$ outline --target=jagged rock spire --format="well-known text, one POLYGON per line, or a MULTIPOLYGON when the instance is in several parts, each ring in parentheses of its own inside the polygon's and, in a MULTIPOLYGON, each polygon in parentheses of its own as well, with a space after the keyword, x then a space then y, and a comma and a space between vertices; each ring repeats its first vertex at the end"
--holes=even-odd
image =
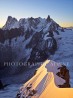
POLYGON ((47 20, 47 22, 50 22, 51 20, 50 15, 48 15, 47 20))

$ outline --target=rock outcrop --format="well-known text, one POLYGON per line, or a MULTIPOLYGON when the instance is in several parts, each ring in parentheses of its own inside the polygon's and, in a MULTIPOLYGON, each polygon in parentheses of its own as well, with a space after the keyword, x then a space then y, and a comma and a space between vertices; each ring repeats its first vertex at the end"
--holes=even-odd
POLYGON ((7 85, 4 85, 0 79, 0 90, 5 88, 7 85))
POLYGON ((63 66, 57 69, 60 69, 60 72, 57 73, 58 76, 62 78, 66 81, 63 85, 59 85, 60 88, 70 88, 70 82, 69 84, 70 80, 69 70, 65 67, 67 66, 61 65, 63 66))
POLYGON ((0 89, 3 89, 4 87, 2 81, 0 79, 0 89))

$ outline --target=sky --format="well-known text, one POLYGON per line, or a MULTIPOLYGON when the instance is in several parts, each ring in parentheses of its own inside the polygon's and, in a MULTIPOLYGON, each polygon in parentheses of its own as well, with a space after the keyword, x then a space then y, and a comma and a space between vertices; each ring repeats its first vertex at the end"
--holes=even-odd
POLYGON ((19 20, 21 18, 25 18, 32 17, 36 18, 37 17, 47 18, 48 15, 50 15, 50 17, 54 20, 60 25, 63 27, 66 27, 73 26, 73 0, 0 0, 0 27, 2 27, 5 23, 7 19, 8 16, 11 16, 17 18, 19 20))

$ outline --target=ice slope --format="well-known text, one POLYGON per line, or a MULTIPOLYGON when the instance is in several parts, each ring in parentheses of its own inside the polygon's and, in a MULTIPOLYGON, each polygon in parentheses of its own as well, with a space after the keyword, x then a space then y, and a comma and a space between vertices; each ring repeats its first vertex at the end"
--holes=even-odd
MULTIPOLYGON (((61 85, 66 82, 64 81, 66 80, 64 80, 56 75, 57 72, 59 72, 59 69, 58 68, 62 66, 60 64, 53 61, 47 60, 42 64, 42 66, 38 68, 35 75, 21 87, 17 95, 20 95, 20 98, 25 98, 23 97, 28 98, 53 98, 54 97, 55 98, 72 98, 73 94, 72 95, 73 89, 72 90, 70 89, 65 90, 67 89, 65 89, 62 91, 62 89, 58 88, 56 85, 62 84, 61 85), (29 96, 30 94, 34 94, 32 95, 34 96, 29 96), (64 92, 62 92, 65 91, 65 95, 64 96, 64 92), (62 93, 61 97, 60 97, 60 93, 61 95, 62 93), (59 93, 59 94, 57 93, 58 91, 59 93), (53 95, 52 93, 53 93, 55 94, 53 95), (70 91, 72 92, 67 92, 70 91), (32 93, 34 92, 35 94, 32 93), (53 92, 51 91, 55 91, 53 92), (55 95, 56 94, 56 97, 55 95)), ((19 98, 18 96, 17 98, 19 98)))
POLYGON ((58 62, 65 64, 68 68, 70 73, 70 83, 73 88, 73 30, 65 30, 65 32, 60 32, 60 35, 56 36, 56 39, 58 44, 58 48, 54 55, 51 55, 50 58, 51 59, 58 62))

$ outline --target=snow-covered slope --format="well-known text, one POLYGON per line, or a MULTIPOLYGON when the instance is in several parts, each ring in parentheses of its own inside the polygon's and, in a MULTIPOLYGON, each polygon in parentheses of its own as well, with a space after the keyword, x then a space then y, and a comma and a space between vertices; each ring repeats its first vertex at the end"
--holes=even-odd
POLYGON ((65 30, 65 32, 60 32, 60 36, 59 34, 57 41, 58 48, 55 54, 55 55, 52 56, 52 59, 57 61, 64 62, 69 62, 69 63, 71 66, 73 62, 72 57, 73 59, 73 31, 71 30, 65 30))
POLYGON ((17 93, 17 92, 21 86, 21 84, 13 84, 8 86, 2 90, 0 90, 0 98, 15 98, 15 96, 17 93))
POLYGON ((22 86, 17 94, 17 98, 19 98, 20 95, 20 98, 54 98, 52 97, 57 98, 72 98, 73 96, 73 89, 62 89, 58 88, 58 85, 61 85, 65 83, 66 81, 62 78, 56 75, 60 70, 59 67, 61 67, 61 64, 59 63, 53 62, 55 61, 46 60, 42 65, 42 66, 38 68, 34 76, 22 86))
POLYGON ((51 59, 57 62, 59 62, 65 65, 66 65, 69 70, 70 74, 70 83, 72 88, 73 86, 73 31, 71 30, 65 30, 65 32, 60 32, 60 35, 58 35, 57 42, 58 48, 54 55, 51 55, 50 58, 51 59))
POLYGON ((8 18, 4 27, 3 26, 3 30, 9 29, 10 30, 12 28, 19 28, 19 26, 18 22, 16 18, 12 18, 11 16, 8 16, 8 18))

